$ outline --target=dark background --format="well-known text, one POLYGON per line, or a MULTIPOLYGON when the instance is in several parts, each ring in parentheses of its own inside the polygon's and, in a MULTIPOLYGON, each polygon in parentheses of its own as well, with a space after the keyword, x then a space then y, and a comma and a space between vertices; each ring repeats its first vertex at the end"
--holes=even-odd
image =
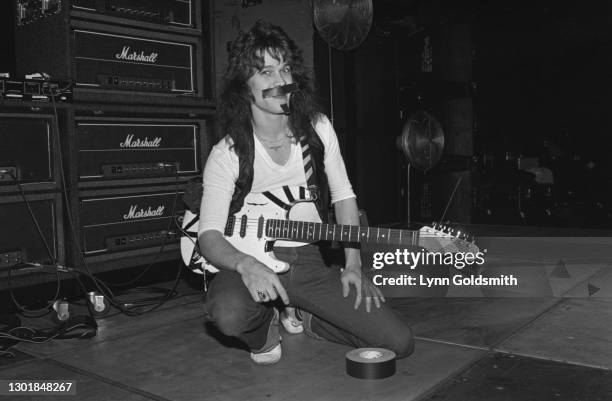
MULTIPOLYGON (((374 0, 374 21, 365 42, 355 50, 341 51, 331 49, 313 27, 313 42, 300 42, 301 46, 312 46, 314 70, 322 98, 330 115, 330 67, 334 101, 334 124, 338 132, 350 176, 358 195, 360 205, 367 213, 372 224, 405 224, 408 220, 424 222, 442 219, 444 209, 449 206, 444 218, 463 223, 507 224, 576 227, 609 227, 611 222, 611 181, 608 134, 612 124, 608 108, 611 89, 612 12, 607 1, 571 2, 542 1, 502 3, 498 2, 430 0, 374 0), (407 118, 416 110, 427 110, 441 122, 445 132, 445 156, 440 164, 426 173, 412 169, 410 173, 411 191, 407 191, 407 162, 395 143, 407 118), (536 183, 532 175, 517 168, 523 158, 534 158, 537 164, 550 170, 554 177, 552 185, 536 183), (433 71, 423 72, 421 68, 423 45, 426 37, 431 41, 433 71), (460 184, 451 200, 451 194, 460 178, 460 184), (409 192, 410 196, 410 217, 407 211, 409 192)), ((238 1, 216 5, 214 35, 234 37, 221 18, 232 15, 265 17, 280 6, 273 0, 263 1, 244 9, 238 1)), ((0 71, 15 71, 13 21, 6 5, 1 13, 0 71)), ((293 7, 299 20, 289 25, 286 14, 283 20, 288 27, 306 35, 308 15, 293 7)), ((223 71, 219 66, 224 64, 222 49, 215 49, 217 82, 223 71)))
MULTIPOLYGON (((607 2, 498 2, 402 1, 374 1, 374 22, 365 44, 349 52, 332 50, 335 124, 345 148, 345 157, 362 205, 374 224, 406 221, 406 162, 394 144, 408 115, 417 110, 427 110, 439 119, 445 130, 445 156, 440 164, 426 173, 411 170, 411 220, 439 220, 459 177, 461 182, 445 217, 460 222, 578 227, 610 227, 610 146, 607 137, 611 127, 608 109, 611 83, 611 14, 607 2), (555 178, 552 184, 535 183, 532 174, 518 169, 520 159, 534 158, 540 166, 550 170, 555 178), (432 72, 421 72, 423 43, 426 36, 430 39, 433 63, 432 72)), ((315 35, 315 69, 324 96, 329 97, 328 48, 319 35, 315 35)))

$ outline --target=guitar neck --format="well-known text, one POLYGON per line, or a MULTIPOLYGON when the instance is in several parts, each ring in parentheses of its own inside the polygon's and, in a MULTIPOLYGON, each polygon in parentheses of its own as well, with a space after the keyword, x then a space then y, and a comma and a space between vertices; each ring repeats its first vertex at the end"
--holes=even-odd
POLYGON ((307 242, 323 240, 328 241, 355 242, 363 242, 371 244, 383 244, 403 246, 418 245, 419 241, 419 231, 411 230, 404 230, 385 228, 352 226, 350 225, 340 225, 291 220, 267 219, 265 226, 265 232, 268 237, 283 240, 289 240, 307 242))

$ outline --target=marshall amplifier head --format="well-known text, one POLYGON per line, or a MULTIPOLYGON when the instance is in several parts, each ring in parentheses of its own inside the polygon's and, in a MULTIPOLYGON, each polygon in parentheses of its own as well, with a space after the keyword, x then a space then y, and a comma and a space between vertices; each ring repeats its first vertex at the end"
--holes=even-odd
POLYGON ((76 85, 80 86, 129 90, 191 94, 196 93, 194 63, 194 47, 191 43, 157 40, 143 37, 122 35, 86 30, 73 30, 75 56, 76 85))
POLYGON ((54 79, 74 82, 73 101, 80 102, 137 104, 156 104, 171 106, 201 105, 208 101, 212 106, 212 62, 208 52, 204 55, 203 35, 183 35, 145 30, 72 19, 68 16, 54 16, 46 19, 44 23, 30 24, 18 28, 16 34, 17 74, 21 76, 35 72, 45 72, 54 79))
POLYGON ((72 5, 73 13, 86 18, 96 18, 102 20, 108 20, 108 17, 115 17, 167 26, 172 26, 182 28, 199 28, 195 16, 198 15, 199 0, 73 0, 72 5))
POLYGON ((44 115, 16 114, 0 113, 0 191, 17 182, 24 184, 24 189, 42 189, 54 187, 56 180, 55 168, 54 135, 55 131, 52 116, 44 115))
POLYGON ((179 122, 139 123, 133 122, 114 122, 99 120, 76 121, 76 129, 78 152, 78 172, 80 181, 111 180, 143 178, 170 177, 199 174, 201 170, 201 132, 203 128, 201 122, 179 122))
POLYGON ((80 215, 82 250, 86 256, 93 256, 124 252, 130 250, 157 247, 178 242, 180 236, 176 225, 173 220, 184 213, 184 207, 181 202, 183 191, 178 192, 162 192, 151 194, 104 196, 82 199, 80 203, 80 215))

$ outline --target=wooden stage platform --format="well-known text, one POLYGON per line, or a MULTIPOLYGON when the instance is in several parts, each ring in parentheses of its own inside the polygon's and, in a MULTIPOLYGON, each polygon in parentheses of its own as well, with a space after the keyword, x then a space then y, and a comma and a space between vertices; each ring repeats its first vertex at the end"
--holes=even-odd
MULTIPOLYGON (((558 249, 560 257, 542 257, 541 253, 522 253, 518 262, 539 264, 548 275, 551 293, 544 296, 526 296, 492 297, 481 294, 439 298, 396 298, 387 300, 412 327, 417 339, 414 354, 398 362, 396 375, 383 380, 359 380, 345 374, 344 355, 350 348, 298 335, 283 334, 283 360, 274 366, 263 367, 252 364, 247 351, 212 336, 205 325, 202 294, 183 283, 179 287, 179 294, 192 294, 168 302, 157 311, 137 317, 121 315, 100 319, 98 336, 85 340, 57 340, 42 344, 20 344, 14 348, 16 359, 0 358, 0 379, 71 379, 77 382, 77 396, 19 396, 14 399, 75 400, 372 400, 494 400, 556 400, 612 400, 612 261, 603 254, 584 259, 575 258, 579 249, 604 249, 590 242, 573 244, 563 240, 548 237, 534 249, 558 249), (560 261, 567 273, 555 277, 560 261)), ((498 239, 489 239, 489 247, 501 244, 498 239)))

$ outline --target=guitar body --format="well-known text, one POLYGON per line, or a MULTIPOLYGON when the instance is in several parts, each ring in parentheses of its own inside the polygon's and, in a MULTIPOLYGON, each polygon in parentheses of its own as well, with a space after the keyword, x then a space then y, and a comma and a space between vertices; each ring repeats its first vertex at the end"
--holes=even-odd
MULTIPOLYGON (((311 222, 320 222, 318 212, 314 203, 304 188, 295 187, 289 189, 292 195, 293 201, 289 200, 283 189, 271 193, 288 206, 286 209, 278 205, 261 193, 252 193, 246 196, 243 207, 234 216, 234 228, 225 231, 225 239, 238 250, 254 257, 277 273, 285 272, 291 267, 287 263, 277 259, 272 250, 277 239, 266 235, 265 229, 258 235, 261 220, 289 220, 311 222), (243 229, 244 221, 247 226, 243 229), (299 199, 300 194, 304 197, 299 199)), ((183 228, 189 235, 181 236, 181 255, 184 263, 197 273, 208 271, 215 273, 219 270, 202 257, 197 246, 197 236, 198 224, 193 224, 185 230, 193 219, 199 217, 187 210, 183 220, 183 228)), ((300 246, 306 242, 278 241, 278 245, 289 246, 300 246)))
POLYGON ((182 220, 182 234, 180 240, 180 245, 181 257, 185 265, 194 272, 200 274, 204 274, 204 267, 205 259, 200 255, 197 236, 198 232, 199 215, 193 213, 187 208, 182 220))

